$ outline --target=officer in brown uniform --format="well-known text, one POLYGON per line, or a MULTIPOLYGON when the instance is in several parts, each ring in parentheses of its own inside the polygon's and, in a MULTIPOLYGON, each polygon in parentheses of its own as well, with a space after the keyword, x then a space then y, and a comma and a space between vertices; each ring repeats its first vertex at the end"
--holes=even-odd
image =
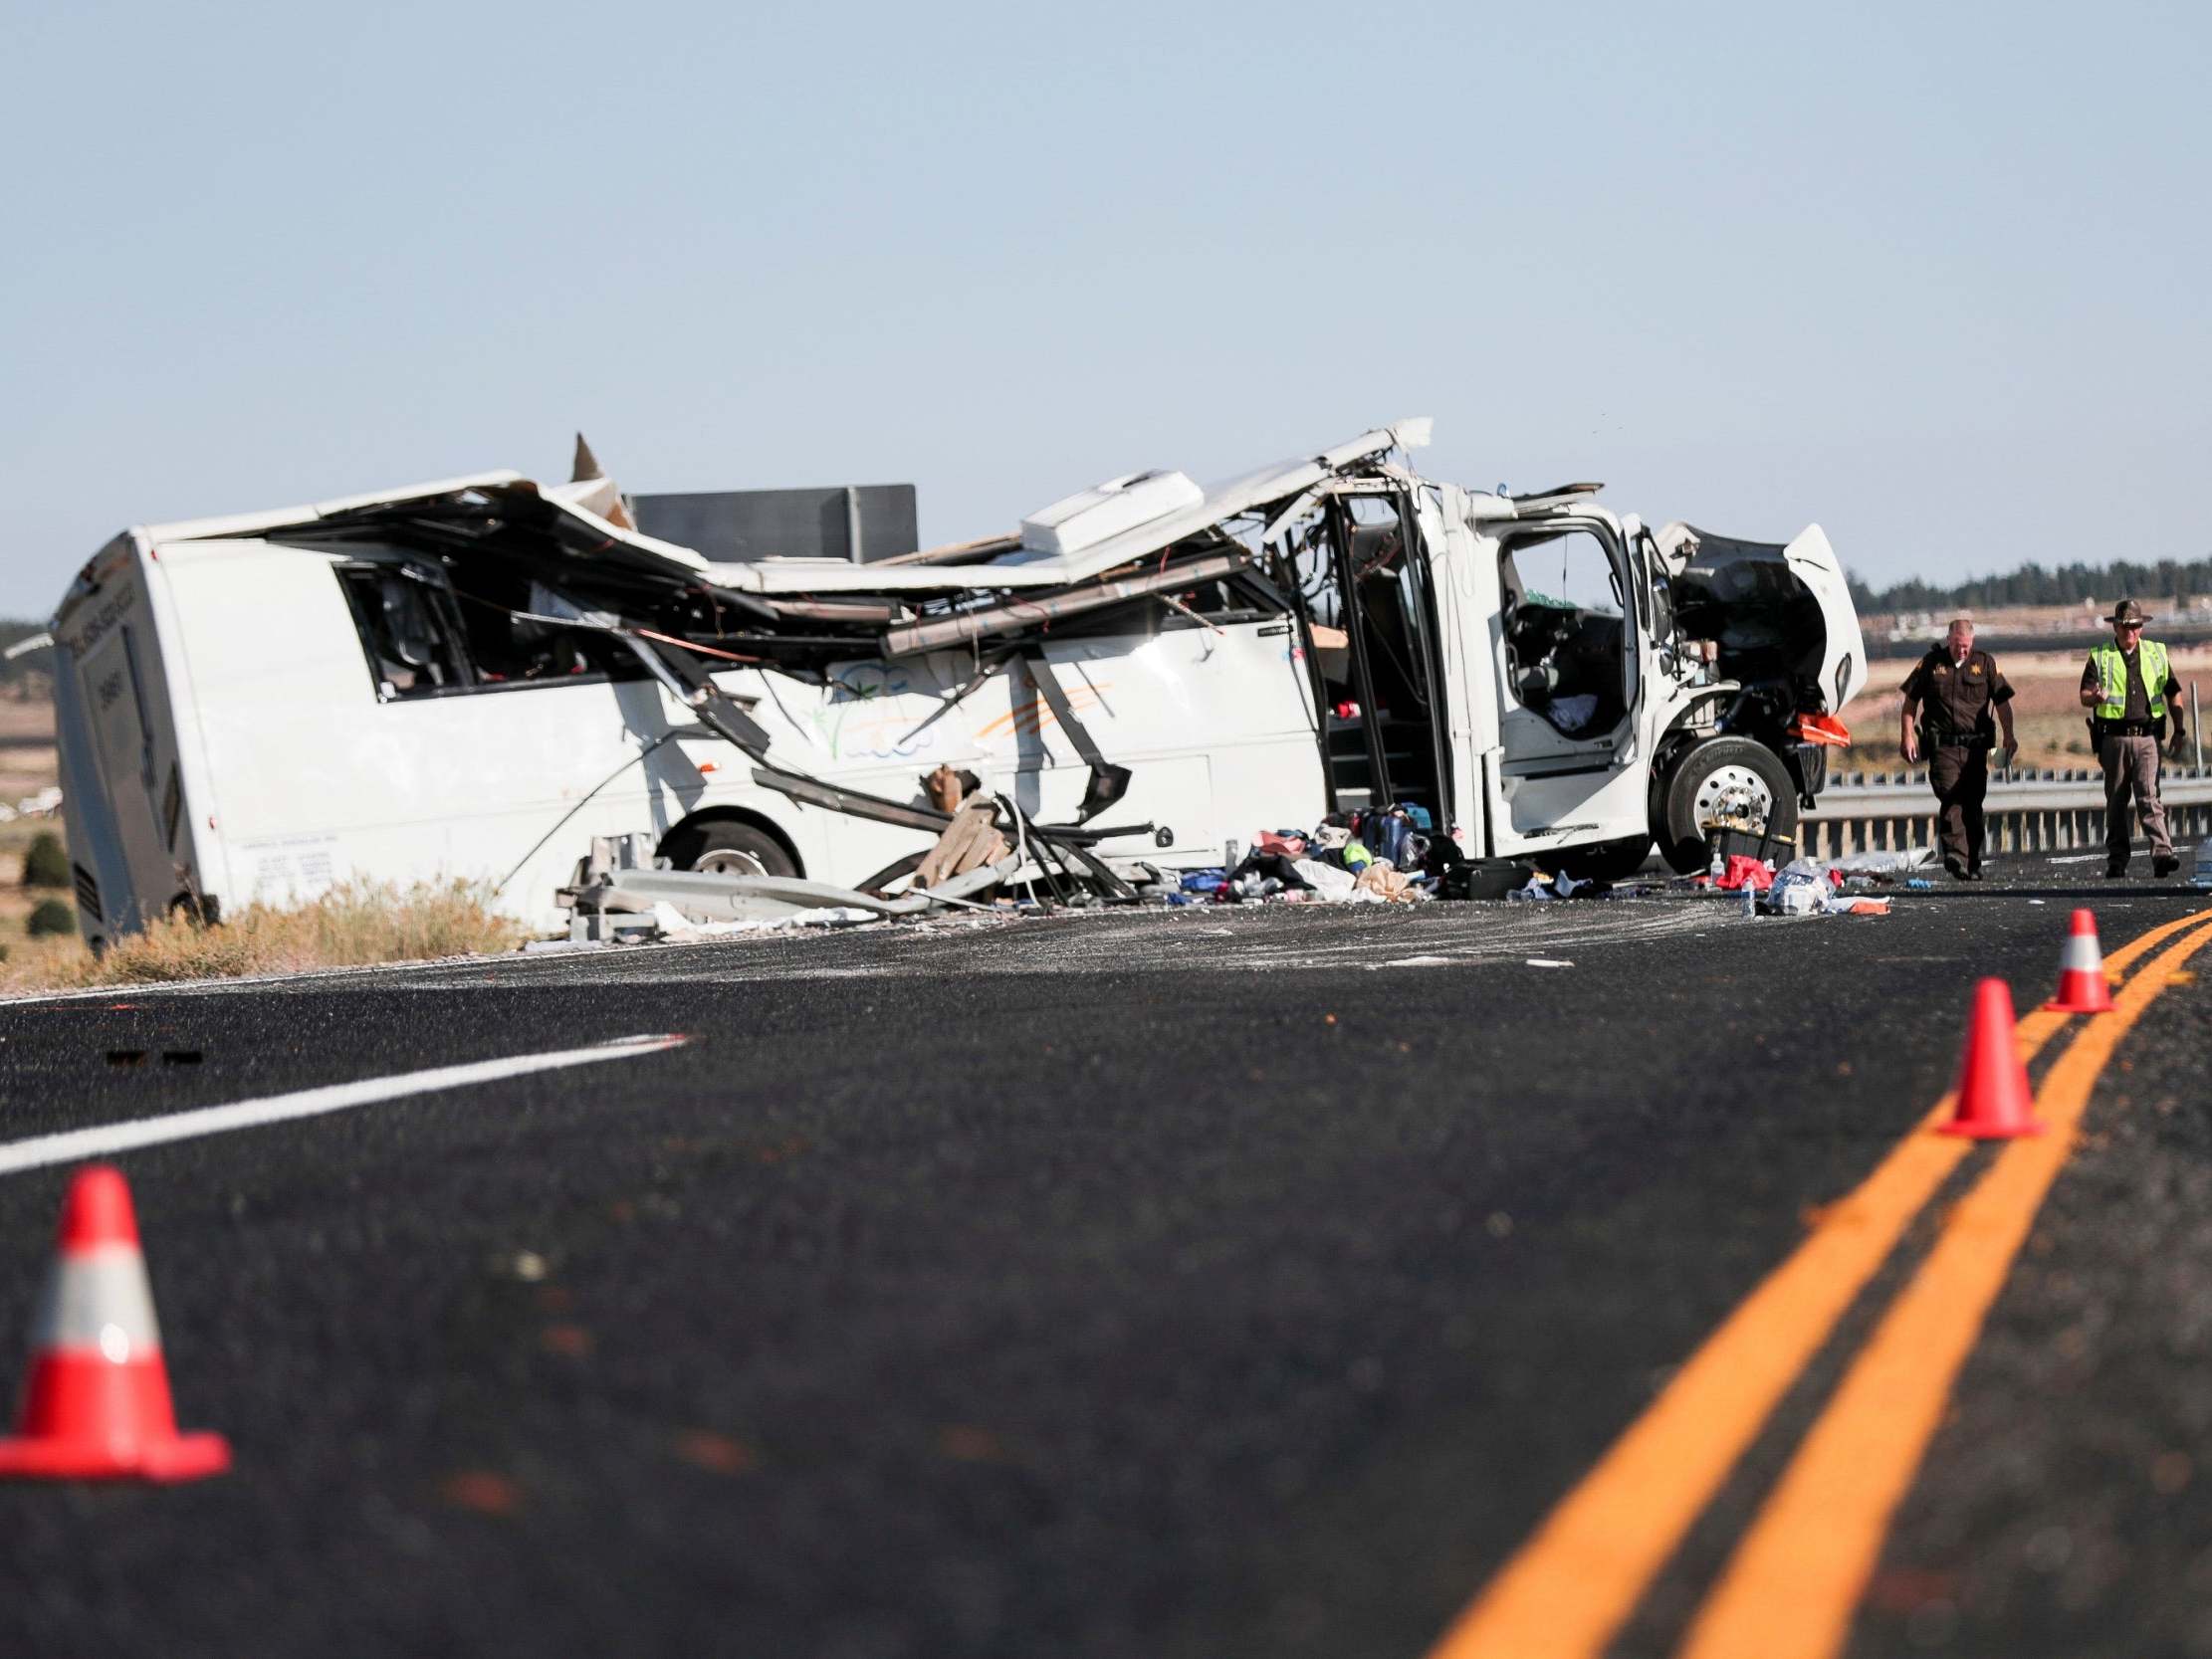
POLYGON ((1899 745, 1907 764, 1917 763, 1924 745, 1931 785, 1940 805, 1940 836, 1945 868, 1957 880, 1982 880, 1987 757, 2000 726, 2007 766, 2017 753, 2010 701, 2015 694, 1989 653, 1974 648, 1974 623, 1961 617, 1950 624, 1945 643, 1929 650, 1905 680, 1899 745))

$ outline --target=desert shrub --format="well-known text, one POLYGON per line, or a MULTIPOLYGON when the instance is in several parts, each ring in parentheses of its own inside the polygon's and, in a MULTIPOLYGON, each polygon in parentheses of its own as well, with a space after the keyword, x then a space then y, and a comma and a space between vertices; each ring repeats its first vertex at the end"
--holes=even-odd
POLYGON ((26 853, 23 879, 25 887, 68 889, 72 884, 72 873, 66 851, 60 838, 51 831, 40 831, 32 841, 26 853))
POLYGON ((39 902, 30 913, 26 925, 27 933, 34 937, 68 934, 78 931, 74 910, 66 901, 49 899, 39 902))

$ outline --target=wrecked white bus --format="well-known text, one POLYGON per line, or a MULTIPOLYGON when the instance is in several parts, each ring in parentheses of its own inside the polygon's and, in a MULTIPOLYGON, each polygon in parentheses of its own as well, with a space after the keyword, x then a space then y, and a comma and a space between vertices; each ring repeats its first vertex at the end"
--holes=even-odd
POLYGON ((1017 533, 873 563, 807 557, 725 564, 638 532, 613 485, 596 476, 547 488, 505 472, 288 511, 129 529, 86 564, 54 617, 60 748, 82 930, 93 943, 172 909, 215 918, 248 902, 310 899, 340 879, 480 881, 511 914, 548 929, 560 921, 553 897, 592 837, 644 834, 672 866, 863 883, 912 860, 945 824, 916 781, 939 764, 972 771, 1006 802, 1010 839, 1047 835, 1088 863, 1190 868, 1218 862, 1228 842, 1364 804, 1414 803, 1471 859, 1525 858, 1601 876, 1634 869, 1657 847, 1678 868, 1703 860, 1715 825, 1751 826, 1784 843, 1821 785, 1838 714, 1867 678, 1859 628, 1838 561, 1817 526, 1783 545, 1729 539, 1609 512, 1584 485, 1516 498, 1424 480, 1406 458, 1428 431, 1406 422, 1208 491, 1176 472, 1121 477, 1026 518, 1017 533))

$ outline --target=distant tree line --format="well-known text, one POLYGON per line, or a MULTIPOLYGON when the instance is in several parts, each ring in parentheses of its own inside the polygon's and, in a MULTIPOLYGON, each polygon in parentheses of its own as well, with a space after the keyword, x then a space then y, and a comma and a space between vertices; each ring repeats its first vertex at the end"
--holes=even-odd
POLYGON ((2078 604, 2085 600, 2109 601, 2126 595, 2172 601, 2185 606, 2191 593, 2212 592, 2212 558, 2191 561, 2163 560, 2147 563, 2122 560, 2099 567, 2080 562, 2051 568, 2032 561, 2010 573, 1973 577, 1946 587, 1916 577, 1877 590, 1855 577, 1848 578, 1853 599, 1861 613, 1875 613, 1982 609, 2009 606, 2078 604))

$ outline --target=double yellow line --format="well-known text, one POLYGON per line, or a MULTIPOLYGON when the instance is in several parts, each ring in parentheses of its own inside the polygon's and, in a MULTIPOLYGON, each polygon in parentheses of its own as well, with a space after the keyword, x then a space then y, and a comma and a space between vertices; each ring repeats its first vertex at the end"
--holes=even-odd
MULTIPOLYGON (((1895 1507, 1909 1487, 1952 1385, 2044 1197, 2070 1152, 2093 1086, 2118 1041, 2212 935, 2212 913, 2199 913, 2148 931, 2105 959, 2114 974, 2166 943, 2049 1069, 2036 1099, 2047 1134, 2008 1143, 1946 1220, 1935 1248, 1895 1299, 1806 1438, 1693 1619, 1676 1659, 1827 1659, 1841 1648, 1895 1507)), ((1974 1143, 1928 1133, 1951 1116, 1948 1094, 1851 1194, 1825 1210, 1798 1249, 1741 1303, 1447 1630, 1430 1659, 1595 1659, 1616 1634, 1844 1314, 1974 1143)), ((2022 1061, 2036 1058, 2070 1017, 2039 1010, 2017 1023, 2022 1061)))

